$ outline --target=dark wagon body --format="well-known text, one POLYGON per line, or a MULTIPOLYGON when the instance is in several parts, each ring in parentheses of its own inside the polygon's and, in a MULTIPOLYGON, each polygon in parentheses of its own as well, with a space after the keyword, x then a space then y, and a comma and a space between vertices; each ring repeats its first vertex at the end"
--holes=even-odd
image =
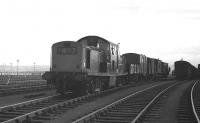
POLYGON ((196 69, 193 65, 186 61, 176 61, 175 64, 175 73, 176 79, 192 79, 197 77, 198 76, 198 72, 197 67, 196 69))
POLYGON ((127 78, 128 76, 129 81, 132 80, 140 80, 146 76, 147 70, 147 63, 146 56, 134 53, 125 53, 127 54, 123 54, 122 57, 122 62, 124 66, 124 72, 128 73, 127 78))
POLYGON ((152 58, 147 57, 144 55, 133 53, 126 53, 122 55, 122 59, 124 66, 124 71, 128 73, 129 74, 129 78, 132 78, 133 80, 142 79, 151 79, 162 78, 166 78, 168 76, 169 72, 169 68, 167 63, 163 62, 160 60, 152 58))

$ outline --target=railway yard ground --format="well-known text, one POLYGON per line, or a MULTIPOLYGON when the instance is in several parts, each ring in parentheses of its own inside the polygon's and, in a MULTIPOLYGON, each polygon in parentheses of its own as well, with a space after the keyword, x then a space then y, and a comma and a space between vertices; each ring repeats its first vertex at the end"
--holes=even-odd
MULTIPOLYGON (((19 81, 21 80, 15 81, 11 81, 10 83, 6 84, 5 82, 0 84, 0 97, 3 97, 11 95, 17 95, 26 93, 26 94, 35 92, 39 92, 44 91, 52 90, 55 88, 52 86, 48 86, 46 81, 41 79, 37 79, 39 80, 27 80, 19 81)), ((28 97, 32 97, 35 95, 27 95, 27 99, 28 97)), ((38 94, 38 96, 41 95, 43 94, 38 94)), ((36 94, 35 96, 37 96, 36 94)))
POLYGON ((191 83, 187 82, 189 83, 180 83, 171 89, 165 94, 163 95, 157 104, 154 104, 154 105, 146 115, 144 118, 144 121, 150 123, 174 123, 178 122, 179 119, 177 117, 178 114, 177 113, 181 99, 182 96, 188 87, 192 85, 193 83, 189 82, 191 83))
MULTIPOLYGON (((144 85, 137 87, 130 88, 126 90, 120 91, 95 100, 91 102, 86 103, 75 108, 66 112, 64 115, 60 116, 61 117, 56 120, 50 122, 54 123, 69 123, 81 116, 83 116, 83 115, 96 110, 109 104, 126 96, 136 92, 138 91, 154 85, 159 83, 151 83, 153 84, 144 85)), ((162 106, 159 107, 156 112, 151 111, 148 115, 152 118, 147 118, 149 119, 144 122, 159 123, 174 123, 179 119, 176 119, 176 114, 179 104, 180 98, 181 96, 188 86, 192 84, 193 83, 185 83, 183 84, 179 83, 178 85, 171 90, 170 91, 167 95, 164 95, 164 98, 162 102, 162 106)))
POLYGON ((36 91, 27 93, 23 93, 12 95, 0 97, 0 107, 7 106, 5 105, 10 105, 23 102, 39 98, 50 96, 55 95, 56 91, 54 90, 39 90, 41 91, 36 91))
MULTIPOLYGON (((154 82, 156 83, 152 83, 144 85, 133 87, 128 88, 120 91, 118 91, 109 95, 103 96, 105 97, 98 98, 92 101, 79 106, 71 110, 67 111, 64 115, 60 116, 61 117, 51 122, 54 123, 69 123, 82 116, 98 109, 114 102, 133 93, 135 93, 146 88, 154 86, 158 84, 160 84, 160 82, 154 82)), ((165 82, 162 83, 169 83, 169 81, 165 82)), ((171 80, 170 82, 172 82, 171 80)))
MULTIPOLYGON (((110 92, 106 94, 84 97, 85 98, 78 98, 65 100, 66 103, 55 106, 43 111, 32 113, 38 115, 31 115, 28 121, 26 118, 26 122, 30 121, 40 123, 72 123, 70 122, 79 123, 91 123, 95 122, 97 123, 130 122, 135 119, 134 123, 135 122, 156 123, 177 123, 175 122, 184 123, 195 123, 197 122, 193 114, 192 107, 190 100, 191 91, 193 86, 197 80, 190 80, 180 81, 170 80, 172 81, 155 82, 151 82, 153 81, 138 84, 135 86, 128 86, 124 88, 110 92), (129 102, 129 98, 133 98, 133 100, 129 102), (128 114, 132 116, 133 117, 127 117, 128 114), (182 102, 187 102, 186 104, 182 102)), ((55 95, 55 90, 47 90, 49 91, 34 92, 27 94, 20 94, 0 97, 0 108, 6 106, 11 105, 49 96, 55 95), (31 96, 27 98, 27 95, 37 95, 35 96, 31 96)), ((3 109, 0 113, 0 121, 4 115, 3 109)), ((21 108, 20 111, 25 112, 28 108, 25 107, 25 109, 21 108)), ((199 104, 194 102, 194 107, 199 106, 199 104)), ((11 111, 12 113, 17 112, 18 109, 11 111)), ((194 96, 198 96, 196 91, 194 96)), ((197 87, 193 90, 198 90, 197 87)), ((57 102, 62 103, 62 100, 57 102)), ((45 102, 42 106, 47 104, 45 102)), ((28 112, 29 114, 33 111, 29 111, 31 112, 28 112)), ((199 115, 197 112, 197 118, 199 115)), ((10 111, 5 112, 9 113, 10 111)), ((195 99, 197 102, 199 101, 195 99)), ((26 115, 26 113, 23 114, 26 115)))

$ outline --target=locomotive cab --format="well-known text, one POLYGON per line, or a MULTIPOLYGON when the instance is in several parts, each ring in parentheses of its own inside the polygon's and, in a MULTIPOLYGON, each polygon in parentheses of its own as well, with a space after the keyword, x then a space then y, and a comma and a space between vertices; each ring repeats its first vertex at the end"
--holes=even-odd
MULTIPOLYGON (((111 76, 107 73, 112 69, 113 69, 113 73, 115 71, 114 67, 118 66, 113 64, 113 68, 106 67, 108 66, 107 65, 101 63, 105 63, 105 54, 104 50, 95 45, 89 46, 79 42, 67 41, 62 41, 64 42, 60 42, 53 44, 52 49, 51 64, 51 68, 49 73, 50 77, 50 79, 56 87, 58 92, 61 93, 67 91, 78 92, 83 93, 80 91, 85 91, 87 87, 87 84, 92 84, 90 88, 96 88, 91 91, 92 92, 98 90, 105 89, 107 85, 106 82, 110 78, 106 76, 111 76), (105 66, 104 70, 102 70, 102 66, 105 66), (104 84, 102 84, 102 81, 104 81, 104 84), (103 78, 102 80, 102 76, 104 76, 103 78)), ((110 84, 112 85, 110 86, 115 85, 115 82, 114 84, 110 84)))
POLYGON ((116 77, 119 73, 119 56, 118 45, 110 42, 100 37, 96 36, 87 36, 82 38, 76 42, 72 41, 64 41, 53 44, 52 48, 51 65, 49 75, 49 79, 56 87, 57 91, 61 93, 67 91, 71 90, 73 92, 78 92, 83 93, 80 91, 87 91, 88 87, 91 93, 92 93, 98 90, 102 90, 106 89, 110 87, 116 86, 116 77))
POLYGON ((86 79, 85 74, 80 73, 82 72, 83 63, 82 65, 82 55, 83 57, 82 50, 83 50, 82 45, 76 42, 72 41, 61 41, 63 42, 59 42, 52 45, 51 54, 51 61, 50 72, 48 73, 46 73, 46 77, 45 79, 50 83, 56 86, 57 92, 59 93, 63 93, 66 91, 71 91, 78 82, 82 80, 82 81, 86 79))
POLYGON ((81 62, 82 60, 80 56, 82 56, 81 47, 83 47, 79 44, 75 42, 69 41, 64 41, 66 42, 61 42, 57 43, 52 46, 52 52, 51 67, 51 71, 62 72, 81 72, 81 62))

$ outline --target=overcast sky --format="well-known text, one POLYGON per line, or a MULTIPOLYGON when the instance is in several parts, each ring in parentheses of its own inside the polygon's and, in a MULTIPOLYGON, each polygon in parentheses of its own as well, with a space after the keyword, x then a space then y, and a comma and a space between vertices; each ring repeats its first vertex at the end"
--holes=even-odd
POLYGON ((108 40, 116 43, 120 43, 121 53, 132 52, 142 54, 144 54, 149 57, 158 58, 171 64, 175 61, 182 58, 196 65, 200 62, 200 0, 0 0, 0 64, 11 64, 16 65, 19 58, 19 65, 33 65, 34 62, 41 65, 50 65, 50 48, 52 44, 58 41, 69 40, 75 41, 87 35, 95 35, 100 36, 108 40))

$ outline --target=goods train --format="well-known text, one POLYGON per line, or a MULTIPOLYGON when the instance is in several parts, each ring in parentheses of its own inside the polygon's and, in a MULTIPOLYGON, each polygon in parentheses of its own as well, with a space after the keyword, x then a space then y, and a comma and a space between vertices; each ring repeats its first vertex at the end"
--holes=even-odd
POLYGON ((198 69, 188 62, 187 61, 179 60, 181 61, 176 61, 174 65, 175 65, 175 73, 176 79, 181 80, 188 79, 192 79, 199 78, 200 76, 200 69, 198 69))
POLYGON ((58 42, 52 45, 51 54, 51 62, 50 71, 43 74, 43 79, 47 80, 48 83, 55 85, 58 93, 63 93, 67 91, 71 91, 76 94, 83 94, 92 93, 114 87, 119 86, 126 84, 130 82, 135 82, 139 80, 146 79, 152 79, 164 77, 167 77, 169 72, 168 64, 161 61, 162 60, 147 57, 144 55, 133 53, 127 53, 120 56, 119 49, 119 45, 111 42, 103 38, 96 36, 87 36, 82 38, 77 41, 64 41, 58 42))

